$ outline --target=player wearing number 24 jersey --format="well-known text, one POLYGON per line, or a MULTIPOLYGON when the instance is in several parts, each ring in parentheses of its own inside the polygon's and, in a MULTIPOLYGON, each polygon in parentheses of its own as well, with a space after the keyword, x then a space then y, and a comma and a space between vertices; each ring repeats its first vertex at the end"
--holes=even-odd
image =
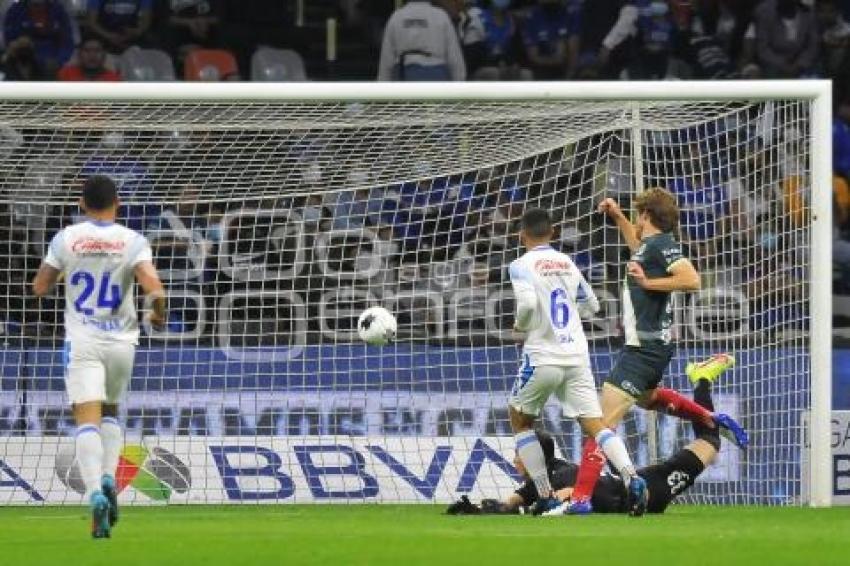
POLYGON ((129 384, 139 332, 133 287, 136 279, 152 302, 151 324, 157 328, 165 323, 165 299, 161 282, 153 265, 151 249, 146 239, 134 231, 115 223, 118 201, 115 184, 105 176, 93 176, 85 182, 80 206, 86 214, 86 220, 63 229, 52 240, 46 257, 33 282, 35 295, 45 296, 64 275, 66 301, 64 363, 66 388, 77 425, 75 436, 76 456, 92 512, 92 537, 109 538, 111 528, 118 519, 116 473, 123 437, 117 418, 118 404, 129 384))
POLYGON ((548 513, 562 504, 553 495, 546 469, 544 454, 534 430, 534 421, 551 395, 561 402, 565 416, 576 418, 585 433, 595 439, 605 454, 620 473, 628 488, 630 512, 639 516, 645 511, 647 496, 645 481, 637 475, 622 440, 602 423, 602 414, 591 370, 587 341, 583 331, 581 317, 598 311, 599 303, 590 287, 571 259, 549 246, 554 230, 549 214, 541 209, 529 209, 523 216, 520 238, 527 252, 511 264, 509 271, 516 302, 515 330, 525 334, 521 368, 511 392, 509 413, 516 440, 517 453, 525 465, 540 497, 535 506, 535 513, 548 513))

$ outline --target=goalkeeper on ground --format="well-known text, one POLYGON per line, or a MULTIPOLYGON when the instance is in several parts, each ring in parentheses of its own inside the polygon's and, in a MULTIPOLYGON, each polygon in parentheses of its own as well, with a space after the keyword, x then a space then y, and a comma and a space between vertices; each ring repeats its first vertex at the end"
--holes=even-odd
MULTIPOLYGON (((671 457, 659 464, 639 469, 636 473, 646 481, 648 490, 647 511, 651 513, 663 513, 672 501, 692 486, 696 479, 713 460, 720 449, 720 438, 718 428, 708 426, 695 420, 692 424, 695 439, 671 457)), ((519 513, 536 503, 538 496, 534 482, 530 480, 520 459, 516 458, 515 463, 518 470, 526 479, 523 485, 504 501, 484 500, 481 505, 473 505, 466 497, 449 507, 448 513, 453 514, 504 514, 519 513)), ((555 457, 555 447, 553 438, 545 432, 538 432, 538 438, 543 449, 549 472, 551 486, 558 498, 565 501, 569 500, 578 475, 578 466, 555 457)), ((595 512, 608 513, 628 513, 628 501, 626 489, 620 478, 606 473, 598 481, 592 495, 592 505, 595 512)), ((691 364, 688 368, 688 377, 694 384, 694 401, 709 411, 714 411, 711 393, 712 384, 726 368, 716 364, 691 364)))

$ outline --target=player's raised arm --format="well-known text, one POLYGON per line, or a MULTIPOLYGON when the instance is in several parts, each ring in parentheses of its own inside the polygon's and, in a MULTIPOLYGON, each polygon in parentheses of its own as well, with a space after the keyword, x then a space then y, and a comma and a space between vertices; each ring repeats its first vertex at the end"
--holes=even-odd
POLYGON ((625 215, 617 202, 611 198, 605 198, 598 204, 598 211, 608 215, 616 224, 624 238, 628 247, 633 252, 637 250, 640 244, 640 239, 634 225, 625 215))
POLYGON ((155 267, 151 260, 145 260, 138 263, 134 268, 135 278, 146 296, 150 298, 152 302, 152 311, 150 315, 150 323, 156 328, 163 327, 166 323, 167 316, 166 309, 166 299, 164 289, 155 267))

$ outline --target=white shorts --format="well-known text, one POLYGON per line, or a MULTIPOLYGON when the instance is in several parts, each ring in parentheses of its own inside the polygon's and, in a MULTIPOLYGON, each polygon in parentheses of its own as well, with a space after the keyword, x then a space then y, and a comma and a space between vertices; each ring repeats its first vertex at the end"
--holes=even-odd
POLYGON ((132 373, 135 351, 135 345, 131 343, 117 342, 77 342, 65 341, 64 357, 66 390, 71 404, 99 401, 114 404, 122 398, 128 386, 132 373))
POLYGON ((590 366, 540 366, 536 367, 524 366, 520 371, 513 386, 509 403, 511 407, 525 415, 538 416, 549 398, 554 394, 561 403, 564 416, 569 418, 584 417, 603 417, 598 395, 590 366))

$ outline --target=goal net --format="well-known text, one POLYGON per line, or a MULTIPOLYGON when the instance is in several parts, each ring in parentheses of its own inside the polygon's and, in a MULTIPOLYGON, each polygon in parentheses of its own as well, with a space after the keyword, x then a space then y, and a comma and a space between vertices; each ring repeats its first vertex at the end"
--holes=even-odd
MULTIPOLYGON (((621 292, 628 252, 615 227, 594 209, 608 195, 627 208, 641 188, 660 185, 675 192, 682 208, 680 235, 684 249, 702 274, 702 291, 676 296, 674 333, 679 349, 665 383, 689 395, 684 365, 718 352, 733 352, 738 362, 713 388, 717 409, 735 416, 749 431, 753 445, 743 453, 724 443, 718 459, 681 501, 726 504, 795 504, 803 501, 804 420, 812 406, 810 270, 812 258, 812 101, 799 99, 703 101, 624 100, 408 101, 204 101, 189 95, 182 101, 107 100, 98 100, 28 100, 0 102, 0 384, 0 503, 80 503, 83 489, 74 456, 73 422, 63 389, 63 289, 40 301, 27 288, 56 230, 81 219, 77 203, 82 179, 97 173, 116 179, 122 201, 119 221, 147 236, 168 292, 169 322, 164 332, 143 328, 131 388, 119 412, 127 433, 118 480, 125 502, 447 502, 460 496, 503 497, 517 486, 506 400, 519 367, 520 347, 511 336, 514 306, 506 266, 521 254, 516 224, 526 206, 545 207, 557 221, 556 247, 572 255, 602 301, 602 311, 586 323, 595 377, 601 383, 623 342, 621 292), (365 346, 356 338, 357 315, 374 304, 384 306, 398 317, 398 340, 383 348, 365 346)), ((620 428, 638 466, 662 461, 692 438, 689 424, 635 409, 620 428)), ((579 461, 581 440, 578 427, 551 404, 540 418, 565 458, 579 461)))

